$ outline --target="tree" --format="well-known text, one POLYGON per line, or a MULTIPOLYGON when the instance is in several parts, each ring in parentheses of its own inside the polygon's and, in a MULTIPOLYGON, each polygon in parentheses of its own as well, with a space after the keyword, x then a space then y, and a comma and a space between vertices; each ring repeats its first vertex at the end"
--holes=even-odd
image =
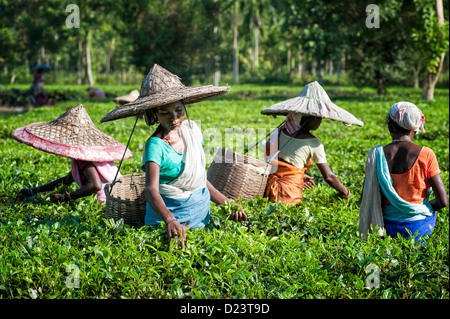
POLYGON ((449 28, 448 21, 444 21, 444 13, 442 0, 415 0, 414 2, 418 15, 418 26, 412 29, 411 37, 413 41, 413 49, 418 51, 420 64, 425 70, 423 82, 422 100, 433 100, 434 96, 434 89, 443 67, 445 54, 449 47, 449 28))
POLYGON ((312 64, 315 70, 317 64, 318 81, 322 82, 323 71, 327 60, 335 59, 341 49, 344 45, 344 29, 346 25, 345 14, 349 9, 346 1, 327 1, 323 0, 319 1, 307 0, 300 3, 292 0, 286 5, 287 17, 286 28, 292 36, 292 46, 297 48, 301 53, 311 57, 313 59, 312 64))
POLYGON ((238 35, 238 27, 241 22, 239 6, 239 1, 237 0, 235 1, 234 10, 232 15, 233 35, 233 83, 238 83, 239 79, 239 56, 238 35))
POLYGON ((379 27, 371 25, 367 25, 367 18, 372 12, 366 12, 366 4, 348 2, 349 12, 346 16, 347 26, 345 41, 348 45, 349 58, 347 65, 349 73, 353 83, 358 86, 368 85, 377 87, 377 94, 384 94, 388 85, 392 83, 397 83, 405 79, 405 74, 404 70, 407 69, 408 54, 408 48, 405 44, 409 42, 409 31, 411 20, 414 16, 414 14, 409 3, 399 0, 387 0, 378 3, 379 13, 379 27))

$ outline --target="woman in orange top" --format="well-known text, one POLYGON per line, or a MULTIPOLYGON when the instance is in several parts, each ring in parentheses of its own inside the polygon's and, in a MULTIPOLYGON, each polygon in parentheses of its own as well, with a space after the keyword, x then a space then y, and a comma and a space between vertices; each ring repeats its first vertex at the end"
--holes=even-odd
MULTIPOLYGON (((430 234, 435 225, 436 217, 435 211, 442 209, 448 205, 448 197, 441 177, 438 163, 434 152, 429 148, 414 144, 412 140, 421 128, 425 134, 423 127, 425 118, 421 111, 414 104, 407 102, 398 102, 391 107, 387 122, 392 141, 389 145, 374 147, 369 154, 368 159, 373 150, 375 161, 372 165, 376 165, 376 175, 381 195, 380 205, 381 203, 382 218, 387 235, 396 237, 398 233, 405 237, 409 237, 417 232, 416 241, 424 234, 430 234), (435 198, 429 202, 432 188, 435 198)), ((371 184, 367 187, 365 182, 362 196, 363 202, 366 195, 373 198, 373 188, 378 186, 371 184)), ((363 218, 360 210, 360 223, 363 218)))

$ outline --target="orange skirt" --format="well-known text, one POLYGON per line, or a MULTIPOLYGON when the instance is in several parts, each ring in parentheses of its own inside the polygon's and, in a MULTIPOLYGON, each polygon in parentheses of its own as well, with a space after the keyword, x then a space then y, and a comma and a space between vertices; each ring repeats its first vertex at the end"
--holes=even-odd
POLYGON ((264 197, 267 197, 270 202, 275 202, 279 200, 283 203, 292 204, 296 204, 302 200, 303 187, 304 173, 312 166, 312 161, 310 160, 307 166, 301 169, 282 161, 272 160, 273 165, 278 165, 275 173, 269 175, 265 190, 264 197))

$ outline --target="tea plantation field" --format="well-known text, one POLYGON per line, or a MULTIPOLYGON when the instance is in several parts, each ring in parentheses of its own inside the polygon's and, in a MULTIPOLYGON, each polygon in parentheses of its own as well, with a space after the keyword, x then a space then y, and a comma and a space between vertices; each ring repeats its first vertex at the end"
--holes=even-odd
MULTIPOLYGON (((433 102, 420 101, 420 90, 392 87, 387 95, 379 96, 371 89, 358 89, 350 87, 324 86, 333 102, 349 111, 364 122, 364 127, 348 126, 326 119, 315 134, 324 144, 330 167, 354 195, 346 202, 337 197, 335 191, 323 182, 317 168, 313 166, 309 172, 315 179, 317 187, 304 191, 304 201, 296 207, 280 204, 270 204, 264 199, 240 200, 249 218, 244 224, 226 220, 230 209, 212 204, 212 222, 204 230, 187 229, 188 244, 185 252, 169 248, 164 229, 134 228, 105 218, 105 208, 91 197, 62 204, 53 204, 42 194, 31 200, 13 203, 20 188, 41 185, 68 173, 71 160, 35 150, 14 140, 10 133, 16 128, 35 122, 52 120, 69 108, 82 103, 99 129, 126 144, 134 122, 132 117, 102 124, 98 121, 115 106, 111 98, 102 101, 75 99, 58 102, 52 107, 35 109, 24 114, 2 111, 0 118, 0 299, 17 298, 202 298, 335 299, 449 299, 449 208, 438 211, 435 231, 422 246, 403 238, 380 238, 376 234, 363 241, 358 235, 359 197, 362 187, 366 154, 374 145, 390 143, 390 137, 384 122, 391 105, 399 101, 414 102, 426 116, 426 134, 418 134, 415 143, 433 148, 436 154, 447 190, 449 183, 449 103, 448 90, 438 89, 433 102)), ((239 141, 226 146, 225 131, 229 128, 237 137, 240 130, 254 129, 261 138, 282 121, 281 117, 274 118, 260 115, 260 110, 282 100, 296 96, 302 87, 294 86, 273 86, 239 85, 224 96, 192 105, 188 109, 191 119, 200 121, 204 136, 208 167, 218 146, 239 149, 239 141)), ((153 130, 139 120, 130 144, 134 157, 124 161, 121 169, 122 175, 140 171, 144 143, 153 130)), ((114 87, 114 94, 126 94, 132 87, 114 87)), ((83 95, 85 89, 74 86, 70 89, 83 95)), ((262 158, 260 152, 254 152, 252 156, 262 158)))

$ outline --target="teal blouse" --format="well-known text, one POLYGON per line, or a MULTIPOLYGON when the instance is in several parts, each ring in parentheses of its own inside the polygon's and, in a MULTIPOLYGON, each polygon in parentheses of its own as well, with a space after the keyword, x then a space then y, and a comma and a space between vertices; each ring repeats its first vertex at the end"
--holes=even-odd
POLYGON ((177 152, 170 146, 161 139, 157 137, 150 137, 146 142, 143 155, 142 168, 145 173, 146 169, 145 165, 149 161, 154 162, 160 166, 160 184, 165 184, 170 182, 177 178, 184 170, 183 152, 177 152))

